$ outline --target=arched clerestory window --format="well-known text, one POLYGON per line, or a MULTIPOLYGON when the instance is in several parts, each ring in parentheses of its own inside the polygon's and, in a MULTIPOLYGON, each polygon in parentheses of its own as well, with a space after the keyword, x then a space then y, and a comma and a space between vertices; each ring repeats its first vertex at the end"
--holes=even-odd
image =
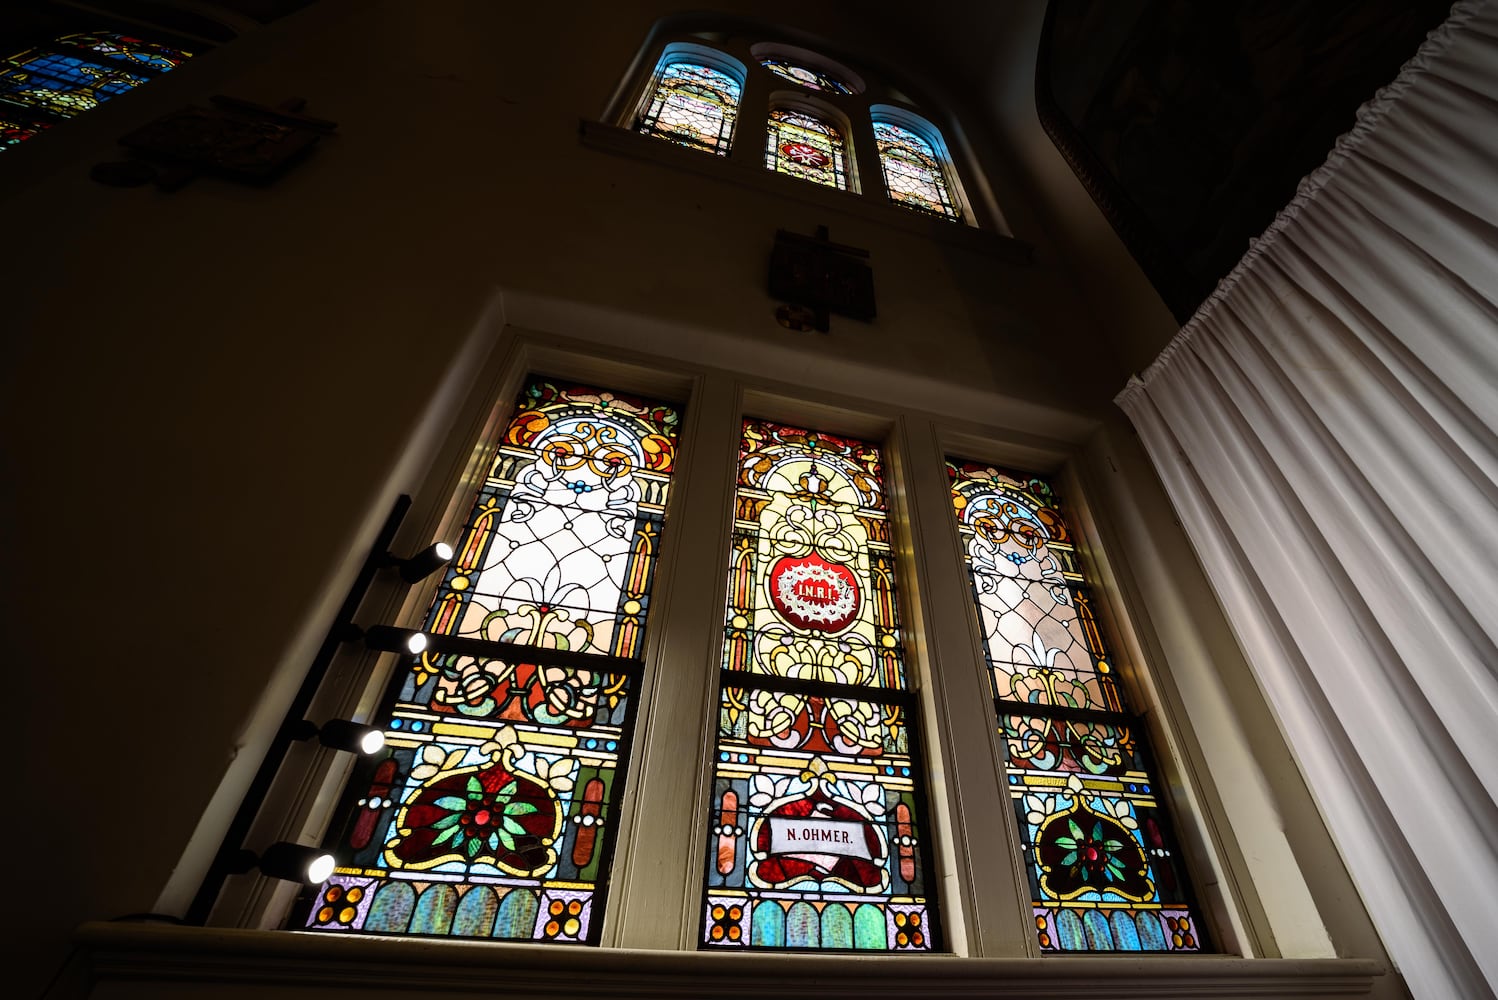
POLYGON ((668 48, 658 65, 636 124, 637 131, 692 148, 726 156, 730 151, 742 91, 743 67, 734 60, 701 46, 677 45, 668 48))
POLYGON ((952 219, 959 219, 963 216, 953 197, 947 178, 949 160, 938 148, 939 135, 933 127, 908 113, 902 113, 890 108, 875 108, 871 113, 873 131, 886 192, 895 204, 952 219))
POLYGON ((795 108, 774 108, 768 116, 765 162, 768 168, 774 171, 842 190, 850 189, 846 145, 842 130, 823 117, 795 108))

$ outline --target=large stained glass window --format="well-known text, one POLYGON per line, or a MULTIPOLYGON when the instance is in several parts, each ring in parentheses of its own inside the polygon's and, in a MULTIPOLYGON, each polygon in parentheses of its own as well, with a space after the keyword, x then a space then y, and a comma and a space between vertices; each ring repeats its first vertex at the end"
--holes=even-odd
POLYGON ((844 138, 837 128, 819 118, 795 109, 777 108, 770 112, 767 131, 766 166, 775 171, 841 189, 848 189, 844 138))
POLYGON ((729 153, 741 92, 740 82, 721 70, 685 59, 667 57, 657 71, 644 112, 636 125, 638 132, 659 137, 678 144, 723 155, 729 153))
POLYGON ((473 505, 461 542, 424 623, 432 646, 394 678, 384 717, 389 750, 366 764, 350 783, 339 836, 330 845, 342 862, 335 875, 308 900, 305 926, 317 930, 595 943, 600 931, 618 803, 625 776, 651 590, 675 452, 678 415, 671 407, 617 393, 537 379, 525 389, 473 505))
POLYGON ((768 58, 761 60, 761 65, 782 78, 790 80, 809 89, 840 94, 851 94, 855 92, 852 86, 833 74, 826 71, 798 64, 782 58, 768 58))
POLYGON ((898 204, 954 219, 960 218, 960 213, 953 203, 942 168, 942 161, 932 143, 912 130, 891 122, 875 119, 873 129, 886 189, 891 199, 898 204))
POLYGON ((930 869, 917 712, 907 684, 880 450, 871 443, 750 419, 742 437, 729 578, 713 790, 709 806, 705 893, 700 942, 704 947, 895 951, 930 951, 941 945, 928 883, 930 869))
POLYGON ((1157 793, 1158 783, 1140 721, 1127 712, 1110 656, 1094 617, 1090 587, 1080 568, 1073 539, 1055 494, 1045 480, 972 462, 948 460, 948 472, 994 693, 998 729, 1007 749, 1006 774, 1022 837, 1038 938, 1042 951, 1201 951, 1206 946, 1179 851, 1157 793))
POLYGON ((89 110, 182 64, 191 54, 179 49, 121 34, 94 32, 65 35, 44 47, 29 50, 0 61, 0 128, 0 150, 29 138, 52 123, 89 110))

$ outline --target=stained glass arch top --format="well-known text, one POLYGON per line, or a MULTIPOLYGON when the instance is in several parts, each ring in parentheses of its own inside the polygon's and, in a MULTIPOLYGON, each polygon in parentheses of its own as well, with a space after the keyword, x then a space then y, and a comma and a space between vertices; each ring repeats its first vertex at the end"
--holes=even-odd
POLYGON ((939 135, 934 128, 908 113, 885 107, 872 110, 872 126, 885 187, 891 200, 901 206, 956 220, 961 219, 962 214, 953 197, 947 178, 947 159, 939 147, 939 135))
POLYGON ((729 153, 739 109, 745 71, 743 65, 715 50, 701 46, 679 43, 668 47, 660 59, 635 126, 636 131, 681 145, 725 156, 729 153))
POLYGON ((845 134, 843 129, 831 122, 830 117, 791 107, 779 107, 771 110, 768 120, 765 160, 767 167, 773 171, 841 190, 850 190, 845 134))

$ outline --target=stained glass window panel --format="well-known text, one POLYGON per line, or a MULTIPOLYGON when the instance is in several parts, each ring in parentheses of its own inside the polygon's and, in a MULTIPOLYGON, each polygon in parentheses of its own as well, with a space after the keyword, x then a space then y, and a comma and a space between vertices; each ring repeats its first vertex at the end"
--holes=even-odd
POLYGON ((335 852, 342 862, 335 875, 308 900, 308 929, 594 943, 600 930, 618 798, 624 782, 651 585, 675 451, 678 414, 669 406, 603 390, 537 379, 525 389, 478 492, 460 544, 425 622, 433 647, 395 677, 385 720, 387 751, 364 764, 350 784, 335 852))
POLYGON ((1201 951, 1206 945, 1165 809, 1157 798, 1155 773, 1139 721, 1126 712, 1062 509, 1050 485, 1039 478, 970 462, 948 461, 948 472, 994 692, 998 729, 1006 750, 1006 775, 1021 834, 1038 940, 1043 951, 1201 951))
POLYGON ((886 189, 891 199, 899 204, 953 219, 960 218, 960 213, 953 203, 943 171, 941 158, 928 140, 913 131, 892 123, 875 120, 873 128, 886 189))
POLYGON ((882 461, 878 447, 858 440, 761 421, 747 421, 740 451, 724 661, 724 669, 830 683, 903 689, 905 682, 893 556, 884 495, 882 461))
POLYGON ((767 130, 766 167, 775 171, 840 189, 848 189, 844 140, 840 131, 817 117, 796 110, 782 108, 771 110, 767 130))
POLYGON ((91 33, 64 36, 48 48, 27 51, 0 62, 0 100, 60 117, 71 117, 150 80, 191 57, 184 51, 119 34, 91 33))
POLYGON ((868 442, 750 419, 742 439, 729 584, 714 783, 709 809, 702 947, 894 951, 929 951, 938 947, 937 915, 926 880, 930 869, 914 699, 906 690, 880 451, 868 442))
POLYGON ((670 61, 658 70, 646 108, 637 126, 638 131, 690 147, 725 155, 729 152, 741 91, 739 83, 727 74, 711 67, 687 61, 670 61))
POLYGON ((783 59, 773 58, 761 60, 761 65, 777 75, 812 90, 841 94, 850 94, 855 92, 851 86, 833 74, 823 70, 812 68, 783 59))

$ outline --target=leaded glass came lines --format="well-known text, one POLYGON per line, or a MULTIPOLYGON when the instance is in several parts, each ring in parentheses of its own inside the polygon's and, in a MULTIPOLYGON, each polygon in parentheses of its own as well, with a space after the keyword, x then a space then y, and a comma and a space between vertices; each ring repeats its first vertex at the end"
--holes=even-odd
POLYGON ((815 69, 780 58, 761 59, 761 65, 782 78, 790 80, 809 89, 840 94, 851 94, 855 92, 852 87, 834 75, 823 70, 815 69))
POLYGON ((386 719, 387 752, 365 763, 350 783, 335 852, 342 863, 332 879, 307 900, 306 927, 316 930, 596 943, 601 924, 619 793, 623 786, 651 589, 676 447, 677 412, 669 406, 607 391, 535 379, 525 390, 476 497, 460 544, 424 623, 433 647, 394 679, 386 719), (444 637, 463 642, 463 652, 442 652, 444 637))
POLYGON ((27 51, 4 60, 0 67, 0 101, 68 118, 144 83, 191 57, 189 53, 122 35, 93 33, 64 36, 47 48, 27 51))
POLYGON ((1038 941, 1043 951, 1201 951, 1206 945, 1166 812, 1155 795, 1156 779, 1140 724, 1126 709, 1091 604, 1090 586, 1082 573, 1071 535, 1051 486, 1040 478, 950 459, 947 467, 994 696, 998 730, 1006 748, 1005 770, 1022 837, 1038 941))
POLYGON ((953 204, 943 172, 941 159, 930 142, 916 133, 893 123, 875 120, 873 128, 886 189, 891 199, 898 204, 958 220, 961 214, 953 204))
POLYGON ((938 947, 936 916, 925 881, 929 866, 915 703, 907 689, 880 451, 867 442, 751 419, 744 424, 729 578, 714 784, 710 811, 701 945, 711 948, 790 948, 831 950, 928 951, 938 947))
POLYGON ((793 109, 779 108, 770 112, 767 129, 766 166, 775 171, 843 190, 848 188, 845 157, 845 144, 841 131, 817 117, 793 109))
POLYGON ((739 83, 724 72, 701 64, 679 60, 665 63, 657 72, 646 108, 637 125, 637 131, 686 146, 724 155, 729 152, 741 92, 739 83))

